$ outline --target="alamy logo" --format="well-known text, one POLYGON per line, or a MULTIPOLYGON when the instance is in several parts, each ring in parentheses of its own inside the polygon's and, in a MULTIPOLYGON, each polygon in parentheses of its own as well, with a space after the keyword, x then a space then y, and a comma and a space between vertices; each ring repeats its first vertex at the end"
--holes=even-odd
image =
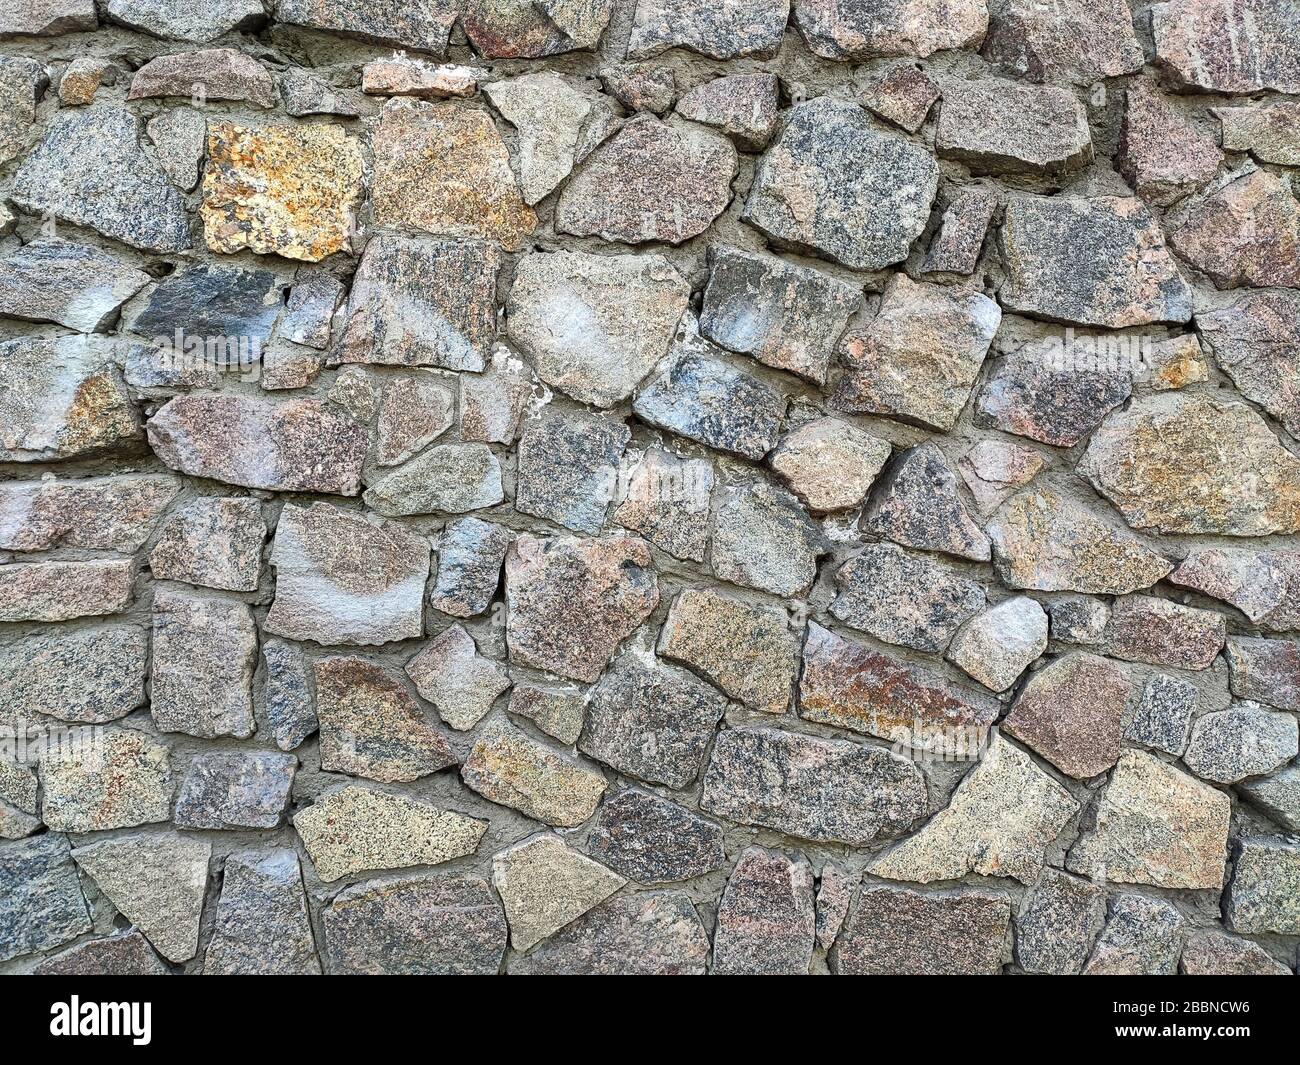
POLYGON ((69 1002, 54 1002, 51 1007, 50 1034, 56 1036, 130 1036, 134 1045, 143 1046, 151 1042, 151 1003, 101 1002, 82 1002, 78 996, 72 995, 69 1002))

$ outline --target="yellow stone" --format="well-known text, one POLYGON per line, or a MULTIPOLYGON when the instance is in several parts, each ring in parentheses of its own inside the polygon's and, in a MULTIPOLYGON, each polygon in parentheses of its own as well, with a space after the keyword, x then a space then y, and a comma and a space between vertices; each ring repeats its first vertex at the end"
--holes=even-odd
POLYGON ((363 161, 358 141, 336 126, 320 125, 250 127, 223 120, 209 123, 208 142, 209 163, 204 177, 201 215, 207 248, 225 254, 245 250, 314 262, 349 248, 356 209, 362 194, 363 161))

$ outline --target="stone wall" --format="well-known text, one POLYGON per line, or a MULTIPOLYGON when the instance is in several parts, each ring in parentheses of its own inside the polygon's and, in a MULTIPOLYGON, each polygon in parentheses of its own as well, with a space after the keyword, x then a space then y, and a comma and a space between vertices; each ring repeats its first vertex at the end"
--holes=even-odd
POLYGON ((1300 26, 1283 0, 1178 0, 1130 9, 1118 0, 608 0, 8 0, 0 10, 0 727, 18 759, 0 764, 0 972, 1289 973, 1300 945, 1300 548, 1300 204, 1300 26))

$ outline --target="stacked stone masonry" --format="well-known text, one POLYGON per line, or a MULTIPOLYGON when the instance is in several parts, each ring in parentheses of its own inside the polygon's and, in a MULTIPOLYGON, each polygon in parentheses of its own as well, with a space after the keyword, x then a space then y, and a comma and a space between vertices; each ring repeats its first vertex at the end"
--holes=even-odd
POLYGON ((0 761, 0 973, 1293 974, 1300 938, 1300 19, 1291 2, 1028 0, 10 0, 0 5, 0 726, 13 757, 0 761))

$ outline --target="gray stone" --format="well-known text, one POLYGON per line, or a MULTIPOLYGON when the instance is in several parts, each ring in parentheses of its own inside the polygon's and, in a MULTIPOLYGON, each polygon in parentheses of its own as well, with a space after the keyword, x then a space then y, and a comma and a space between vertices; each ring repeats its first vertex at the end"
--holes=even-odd
POLYGON ((831 397, 833 408, 854 413, 880 414, 947 432, 953 428, 966 403, 1002 317, 997 303, 980 293, 970 293, 926 283, 916 283, 900 272, 890 279, 876 316, 862 326, 851 326, 839 343, 846 369, 831 397))
POLYGON ((510 941, 515 950, 524 951, 547 938, 606 899, 626 883, 625 878, 578 853, 552 834, 543 834, 501 851, 493 857, 493 883, 502 900, 510 930, 510 941))
POLYGON ((884 4, 866 0, 794 0, 795 22, 812 53, 829 59, 858 60, 880 56, 910 55, 924 58, 938 51, 977 47, 984 36, 987 25, 986 5, 980 0, 894 0, 884 4))
POLYGON ((850 509, 862 503, 891 453, 890 443, 843 421, 831 418, 816 418, 801 425, 783 437, 769 460, 774 471, 813 512, 828 512, 850 509))
POLYGON ((97 23, 94 0, 22 0, 18 5, 12 5, 0 15, 0 36, 19 35, 51 36, 96 29, 97 23))
POLYGON ((377 513, 390 517, 439 512, 457 514, 493 506, 505 500, 498 457, 486 445, 479 443, 458 444, 450 443, 431 447, 380 478, 364 492, 363 498, 366 504, 377 513))
POLYGON ((342 975, 496 975, 506 948, 507 928, 501 907, 486 881, 472 876, 413 876, 392 880, 373 881, 354 885, 339 893, 321 915, 330 973, 342 975))
POLYGON ((357 90, 338 86, 297 67, 290 67, 280 72, 279 85, 285 111, 290 115, 300 117, 320 114, 356 118, 368 109, 363 96, 357 90))
POLYGON ((913 554, 890 544, 871 544, 839 567, 834 576, 838 593, 829 610, 839 620, 886 642, 932 652, 943 651, 958 628, 982 610, 986 603, 983 586, 922 555, 913 554))
POLYGON ((255 731, 251 689, 257 654, 257 628, 249 605, 238 600, 196 595, 190 592, 159 587, 154 594, 151 687, 151 714, 156 725, 162 732, 181 732, 207 739, 223 736, 248 737, 255 731))
POLYGON ((627 476, 623 495, 612 516, 614 522, 638 533, 650 543, 675 557, 700 562, 704 560, 708 538, 711 501, 715 479, 712 465, 708 460, 680 458, 661 448, 651 447, 646 450, 627 476))
POLYGON ((502 565, 512 537, 509 529, 471 517, 449 521, 436 540, 437 566, 436 578, 430 590, 429 602, 437 610, 455 617, 467 618, 483 613, 491 605, 500 584, 502 565))
POLYGON ((704 975, 709 954, 709 940, 689 896, 681 892, 653 892, 620 896, 596 908, 550 938, 529 955, 511 962, 510 973, 523 975, 704 975))
POLYGON ((1047 650, 1048 638, 1048 616, 1036 601, 1025 597, 1013 597, 992 606, 962 627, 952 639, 946 657, 973 678, 992 691, 1000 692, 1009 689, 1029 665, 1047 650))
POLYGON ((284 315, 280 323, 279 336, 284 339, 320 350, 328 348, 334 315, 343 297, 343 285, 331 275, 320 270, 299 272, 291 288, 284 315))
POLYGON ((518 446, 515 510, 546 519, 573 530, 595 535, 602 529, 609 503, 616 496, 621 458, 632 433, 621 420, 547 412, 524 431, 518 446))
POLYGON ((35 59, 22 57, 0 56, 0 163, 5 163, 26 152, 30 134, 35 122, 37 105, 49 82, 45 67, 35 59))
POLYGON ((123 611, 132 601, 135 575, 135 564, 129 560, 95 560, 78 562, 9 563, 0 567, 0 622, 25 621, 58 622, 81 617, 113 614, 123 611))
POLYGON ((787 708, 796 670, 797 642, 784 611, 771 606, 748 603, 704 589, 687 589, 677 594, 661 630, 657 650, 661 657, 685 664, 737 700, 754 709, 781 714, 787 708))
POLYGON ((0 651, 0 685, 6 693, 6 712, 0 716, 8 724, 16 724, 25 716, 45 714, 67 721, 98 725, 123 717, 146 701, 144 686, 148 640, 144 630, 128 624, 108 624, 74 629, 56 628, 22 636, 0 651))
POLYGON ((1000 79, 968 81, 954 80, 944 82, 934 149, 939 157, 961 162, 974 174, 1041 174, 1060 176, 1082 168, 1092 161, 1093 149, 1086 109, 1071 90, 1057 87, 1041 87, 1000 79))
POLYGON ((406 797, 354 784, 330 791, 293 815, 292 821, 320 880, 327 883, 357 872, 439 864, 475 852, 487 828, 487 822, 406 797))
POLYGON ((1227 922, 1234 931, 1251 934, 1274 933, 1289 936, 1300 934, 1300 845, 1269 839, 1245 839, 1237 855, 1232 881, 1226 896, 1224 910, 1227 922))
POLYGON ((247 270, 205 264, 180 270, 163 279, 150 294, 146 303, 128 322, 129 329, 157 343, 164 340, 189 353, 187 341, 192 339, 223 338, 240 340, 252 355, 268 342, 282 308, 282 286, 274 273, 262 270, 247 270))
POLYGON ((1046 462, 1036 451, 1000 440, 981 440, 958 459, 957 467, 975 500, 978 511, 983 515, 989 515, 1018 488, 1028 483, 1045 467, 1046 462))
POLYGON ((216 753, 199 755, 189 766, 178 793, 174 820, 178 827, 201 829, 269 829, 278 827, 283 820, 297 763, 293 755, 254 751, 229 754, 216 753))
POLYGON ((422 698, 433 704, 444 722, 460 732, 470 729, 486 714, 496 700, 510 685, 510 676, 502 665, 478 654, 473 638, 459 625, 454 625, 433 639, 406 664, 406 671, 422 698))
POLYGON ((1137 78, 1130 83, 1125 93, 1126 101, 1117 154, 1117 168, 1138 194, 1149 203, 1167 205, 1204 184, 1214 176, 1223 158, 1214 137, 1200 130, 1174 108, 1149 79, 1137 78))
POLYGON ((113 837, 72 850, 72 856, 84 874, 90 877, 123 917, 138 927, 162 956, 175 964, 189 960, 198 952, 201 911, 206 890, 212 850, 211 843, 181 836, 173 832, 156 832, 113 837))
POLYGON ((588 683, 598 679, 621 641, 630 634, 652 613, 659 600, 658 582, 648 546, 632 537, 610 537, 592 540, 565 537, 546 540, 523 533, 513 543, 506 560, 507 643, 511 661, 588 683))
POLYGON ((921 70, 911 64, 900 64, 887 69, 871 79, 858 101, 873 113, 910 133, 916 133, 924 123, 931 108, 940 95, 939 87, 921 70))
POLYGON ((1300 165, 1300 104, 1292 101, 1272 101, 1260 105, 1212 108, 1213 112, 1222 124, 1222 142, 1225 149, 1250 152, 1257 160, 1289 166, 1300 165))
POLYGON ((576 687, 550 688, 524 682, 514 684, 507 709, 510 714, 530 720, 542 731, 568 745, 575 744, 582 730, 586 712, 585 691, 576 687))
POLYGON ((156 579, 176 580, 212 588, 239 591, 257 590, 261 569, 261 551, 268 532, 258 500, 238 497, 201 497, 171 513, 163 523, 149 558, 150 569, 156 579))
POLYGON ((945 208, 940 227, 929 248, 922 269, 922 274, 949 273, 965 276, 973 274, 978 264, 988 230, 998 205, 998 197, 995 193, 976 188, 960 189, 951 196, 945 208))
POLYGON ((923 883, 958 879, 972 872, 985 876, 1010 877, 1030 885, 1043 870, 1047 849, 1081 808, 1078 802, 1022 750, 994 735, 976 767, 960 781, 947 806, 917 832, 872 862, 868 871, 879 877, 923 883))
POLYGON ((690 673, 635 650, 627 650, 613 664, 588 695, 587 718, 578 746, 581 751, 622 773, 679 790, 691 784, 700 773, 710 740, 726 709, 727 701, 719 691, 690 673))
POLYGON ((266 12, 260 0, 214 0, 198 5, 181 0, 109 0, 105 11, 110 21, 163 38, 200 43, 206 43, 233 31, 255 30, 266 22, 266 12))
POLYGON ((491 720, 478 734, 473 747, 460 772, 466 785, 491 801, 518 810, 527 816, 553 826, 574 827, 583 823, 594 813, 606 788, 606 780, 600 772, 534 739, 502 718, 491 720))
POLYGON ((1266 710, 1254 704, 1241 704, 1228 709, 1206 713, 1196 720, 1183 760, 1187 767, 1204 779, 1223 784, 1234 784, 1248 777, 1260 776, 1273 772, 1298 754, 1297 721, 1293 714, 1266 710))
POLYGON ((0 342, 0 462, 55 461, 95 454, 141 439, 140 419, 118 368, 130 346, 101 337, 67 336, 56 338, 25 337, 0 342))
POLYGON ((429 570, 430 549, 426 540, 392 524, 382 525, 359 513, 316 502, 308 508, 286 503, 280 515, 270 560, 276 570, 276 596, 264 624, 267 632, 297 640, 310 640, 323 644, 376 644, 421 637, 424 589, 429 570))
POLYGON ((828 951, 837 938, 849 910, 857 883, 852 876, 837 865, 827 862, 823 867, 818 880, 815 927, 817 945, 828 951))
POLYGON ((193 191, 200 179, 206 149, 207 133, 206 117, 192 108, 178 107, 163 111, 148 121, 146 131, 163 172, 178 189, 188 192, 193 191))
POLYGON ((156 57, 146 63, 134 74, 127 100, 163 97, 248 101, 264 108, 275 108, 279 102, 272 71, 255 59, 231 48, 213 48, 156 57))
POLYGON ((1110 608, 1105 602, 1088 596, 1072 595, 1053 600, 1048 604, 1051 638, 1056 641, 1083 646, 1097 646, 1101 644, 1110 614, 1110 608))
POLYGON ((265 851, 238 852, 227 856, 212 937, 204 955, 204 973, 208 975, 260 975, 273 976, 320 975, 321 969, 316 953, 298 856, 292 848, 276 848, 265 851))
POLYGON ((494 352, 492 366, 480 374, 460 374, 460 428, 463 441, 510 444, 514 443, 525 406, 533 397, 537 382, 530 368, 501 347, 494 352))
POLYGON ((1007 501, 985 527, 992 544, 994 566, 1000 580, 1010 588, 1046 591, 1075 591, 1093 594, 1123 594, 1151 586, 1172 570, 1172 563, 1144 545, 1142 541, 1049 488, 1043 487, 1022 491, 1007 501))
POLYGON ((596 48, 610 18, 612 7, 612 0, 540 0, 536 4, 525 0, 465 0, 461 14, 461 22, 467 36, 481 54, 492 58, 541 57, 580 49, 587 50, 596 48))
POLYGON ((52 831, 85 833, 168 821, 173 788, 168 748, 135 730, 113 728, 104 730, 92 747, 88 739, 83 748, 77 745, 43 753, 39 773, 43 790, 41 818, 52 831))
POLYGON ((815 919, 812 868, 804 858, 793 859, 751 846, 741 854, 729 878, 719 904, 714 937, 713 973, 725 975, 808 975, 815 938, 815 919))
POLYGON ((0 843, 0 946, 0 961, 55 948, 92 930, 76 869, 71 859, 67 837, 46 832, 27 840, 0 843))
POLYGON ((999 975, 1005 958, 1011 912, 1010 898, 999 892, 965 889, 941 892, 922 892, 887 886, 863 887, 857 907, 851 912, 829 956, 831 972, 840 975, 999 975))
POLYGON ((636 57, 653 56, 672 48, 685 48, 717 60, 747 56, 764 57, 774 55, 782 41, 789 11, 789 0, 746 0, 726 5, 700 5, 687 0, 638 0, 627 54, 636 57))
POLYGON ((1230 976, 1279 975, 1293 975, 1291 968, 1276 960, 1258 944, 1211 931, 1201 931, 1190 934, 1183 950, 1180 969, 1184 975, 1226 975, 1230 976))
POLYGON ((625 121, 617 133, 594 149, 560 194, 555 213, 555 230, 577 236, 598 236, 607 241, 633 244, 658 240, 677 245, 704 232, 727 207, 732 197, 731 182, 737 171, 737 153, 728 139, 712 131, 685 123, 668 125, 643 112, 625 121))
POLYGON ((436 366, 454 370, 481 371, 487 363, 496 330, 495 291, 501 255, 493 245, 483 241, 434 241, 383 234, 368 242, 346 303, 346 320, 331 357, 342 363, 436 366))
POLYGON ((61 479, 45 476, 38 480, 10 481, 0 486, 0 549, 10 551, 42 551, 60 547, 133 552, 139 549, 151 534, 164 510, 180 491, 180 483, 170 476, 130 475, 120 477, 61 479))
POLYGON ((1015 918, 1015 955, 1020 967, 1028 973, 1050 975, 1077 975, 1091 954, 1093 944, 1105 921, 1105 894, 1102 887, 1049 867, 1044 869, 1041 875, 1024 897, 1015 918))
POLYGON ((38 815, 38 779, 35 769, 16 761, 0 758, 0 840, 18 840, 34 834, 43 825, 38 815))
POLYGON ((1174 975, 1182 951, 1184 919, 1168 901, 1135 895, 1120 895, 1112 901, 1108 918, 1083 973, 1089 975, 1174 975))
POLYGON ((764 826, 800 838, 862 846, 881 836, 901 835, 927 811, 926 781, 912 763, 881 748, 767 728, 739 727, 724 730, 715 741, 700 800, 701 809, 740 823, 764 826))
POLYGON ((1235 636, 1228 639, 1226 655, 1230 670, 1230 687, 1233 694, 1241 698, 1259 700, 1284 710, 1300 711, 1300 645, 1287 641, 1235 636))
POLYGON ((636 788, 626 788, 605 801, 586 844, 593 857, 616 872, 640 884, 657 885, 692 879, 722 867, 726 860, 721 827, 678 804, 653 793, 636 788))
POLYGON ((318 728, 310 671, 311 665, 298 647, 277 639, 269 638, 262 642, 262 652, 265 662, 264 709, 271 737, 279 748, 286 751, 295 749, 318 728))
POLYGON ((689 323, 659 370, 642 385, 633 402, 633 413, 648 423, 713 448, 758 461, 776 446, 785 405, 783 397, 753 376, 736 369, 716 356, 722 353, 690 331, 689 323))
POLYGON ((1144 595, 1129 595, 1114 600, 1105 636, 1106 653, 1114 658, 1194 671, 1209 668, 1223 647, 1226 635, 1226 620, 1222 614, 1181 605, 1172 601, 1144 595))
POLYGON ((776 129, 779 98, 779 84, 776 74, 767 73, 730 75, 703 83, 684 95, 677 103, 677 113, 685 118, 718 128, 729 136, 740 148, 751 151, 762 151, 776 129))
POLYGON ((937 188, 938 167, 927 151, 907 140, 878 132, 860 106, 828 97, 820 97, 795 106, 789 112, 773 146, 761 158, 742 217, 778 243, 818 253, 854 269, 879 269, 907 258, 912 241, 924 230, 937 188))
POLYGON ((1297 13, 1290 7, 1259 0, 1249 0, 1227 7, 1205 0, 1174 0, 1153 5, 1151 15, 1157 62, 1168 77, 1185 89, 1249 94, 1263 88, 1286 93, 1300 93, 1300 50, 1297 13))
POLYGON ((1070 850, 1066 864, 1070 870, 1093 878, 1120 883, 1151 884, 1169 889, 1218 889, 1222 887, 1232 801, 1227 794, 1203 783, 1150 754, 1126 748, 1100 798, 1093 817, 1093 825, 1070 850))
POLYGON ((783 596, 800 595, 810 587, 816 575, 817 557, 829 550, 829 543, 819 526, 813 522, 794 496, 764 479, 742 480, 724 488, 716 511, 710 561, 715 577, 783 596))
POLYGON ((661 117, 673 104, 678 94, 672 67, 649 64, 633 64, 602 69, 599 74, 603 90, 630 111, 648 111, 661 117))
POLYGON ((119 308, 150 280, 147 274, 92 246, 57 240, 39 239, 26 245, 0 262, 0 316, 31 321, 52 322, 83 332, 94 332, 108 325, 119 308))
POLYGON ((978 561, 986 561, 991 557, 989 540, 970 515, 958 492, 957 478, 941 450, 930 441, 899 454, 876 484, 869 504, 860 521, 860 527, 908 547, 940 552, 978 561))
POLYGON ((320 729, 320 761, 322 770, 342 772, 387 783, 412 781, 456 764, 457 759, 444 732, 433 725, 401 679, 391 671, 358 657, 331 657, 314 660, 315 707, 320 729))
POLYGON ((1065 81, 1088 86, 1101 79, 1131 73, 1143 67, 1144 53, 1135 33, 1132 13, 1126 0, 1056 0, 1049 5, 1033 0, 988 0, 989 28, 983 54, 1015 73, 1037 82, 1065 81))
POLYGON ((1033 674, 1022 689, 1002 725, 1005 732, 1024 743, 1069 776, 1082 780, 1094 777, 1112 767, 1120 756, 1124 714, 1131 687, 1126 671, 1106 659, 1084 652, 1069 652, 1033 674))
POLYGON ((1300 833, 1300 765, 1294 764, 1268 777, 1241 782, 1238 786, 1239 793, 1251 804, 1265 813, 1290 833, 1300 833))
POLYGON ((78 976, 154 976, 169 975, 170 971, 138 930, 125 933, 89 940, 46 958, 32 970, 34 975, 78 976))
POLYGON ((659 255, 600 255, 563 251, 529 255, 520 260, 507 306, 511 339, 531 355, 538 376, 546 383, 581 402, 608 408, 627 398, 666 353, 689 301, 689 284, 665 258, 659 255))
POLYGON ((701 334, 724 348, 747 354, 766 365, 791 372, 819 384, 824 384, 834 344, 862 300, 860 289, 814 270, 789 264, 775 257, 755 254, 727 246, 716 246, 710 250, 710 273, 699 324, 701 334))
POLYGON ((99 104, 83 109, 62 110, 53 118, 41 143, 26 156, 15 177, 11 198, 19 208, 87 227, 135 247, 156 252, 176 252, 192 247, 187 215, 179 194, 152 158, 141 149, 141 120, 118 105, 99 104))
POLYGON ((1174 676, 1155 674, 1147 679, 1140 700, 1125 734, 1125 738, 1147 747, 1180 756, 1187 747, 1193 717, 1198 704, 1198 693, 1195 686, 1174 676))
POLYGON ((277 21, 329 32, 370 42, 427 51, 440 56, 445 50, 450 30, 461 6, 448 0, 426 0, 418 5, 396 4, 377 5, 371 0, 335 0, 326 6, 318 0, 277 0, 275 14, 277 21))
POLYGON ((340 416, 315 399, 303 398, 275 402, 232 394, 180 395, 167 402, 147 423, 149 445, 165 465, 184 473, 251 488, 356 495, 360 488, 360 474, 367 443, 365 431, 350 419, 340 416))
POLYGON ((1300 292, 1284 291, 1246 292, 1229 305, 1197 316, 1197 329, 1212 351, 1216 363, 1231 379, 1243 396, 1254 401, 1279 420, 1293 437, 1300 436, 1300 416, 1295 411, 1300 398, 1300 292))
POLYGON ((998 297, 1004 308, 1035 317, 1108 328, 1121 328, 1157 322, 1186 322, 1192 313, 1191 293, 1165 243, 1160 226, 1138 199, 1118 197, 1075 198, 1016 195, 1009 198, 999 238, 1007 275, 998 297))

